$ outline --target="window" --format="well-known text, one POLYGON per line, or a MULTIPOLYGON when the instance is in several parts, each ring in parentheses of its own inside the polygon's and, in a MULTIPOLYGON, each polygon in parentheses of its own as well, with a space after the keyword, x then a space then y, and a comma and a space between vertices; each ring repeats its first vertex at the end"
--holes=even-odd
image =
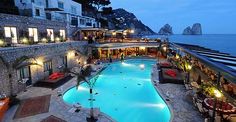
POLYGON ((71 25, 78 26, 78 18, 76 17, 71 17, 71 25))
POLYGON ((63 9, 64 9, 64 3, 60 1, 58 1, 58 8, 63 9))
POLYGON ((48 72, 52 71, 52 61, 46 61, 48 62, 44 62, 44 72, 50 71, 48 72))
POLYGON ((8 38, 12 38, 12 43, 17 43, 17 34, 16 27, 4 27, 5 37, 8 38))
POLYGON ((71 6, 71 13, 76 14, 77 14, 77 11, 75 6, 71 6))
POLYGON ((18 69, 17 70, 17 80, 19 81, 23 79, 29 78, 30 76, 29 70, 29 66, 25 67, 22 68, 18 69))
POLYGON ((40 16, 40 10, 39 9, 35 9, 35 14, 36 16, 40 16))
POLYGON ((50 39, 50 41, 54 41, 54 36, 53 29, 47 29, 47 35, 50 39))
POLYGON ((81 25, 85 25, 85 20, 84 19, 80 19, 80 23, 81 25))
POLYGON ((61 36, 64 40, 65 38, 65 30, 60 30, 60 38, 61 36))
POLYGON ((30 28, 28 29, 29 31, 29 37, 33 37, 33 41, 36 42, 38 42, 38 33, 37 28, 30 28))

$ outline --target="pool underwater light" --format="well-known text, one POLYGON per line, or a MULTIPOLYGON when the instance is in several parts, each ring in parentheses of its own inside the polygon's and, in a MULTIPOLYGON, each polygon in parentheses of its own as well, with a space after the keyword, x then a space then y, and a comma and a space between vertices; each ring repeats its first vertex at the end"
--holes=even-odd
POLYGON ((140 64, 141 71, 142 70, 146 67, 145 66, 144 64, 140 64))

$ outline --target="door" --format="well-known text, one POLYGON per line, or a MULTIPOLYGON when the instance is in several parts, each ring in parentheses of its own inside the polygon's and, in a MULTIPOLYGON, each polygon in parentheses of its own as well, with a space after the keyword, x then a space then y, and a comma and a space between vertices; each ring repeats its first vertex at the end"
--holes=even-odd
POLYGON ((32 85, 32 81, 31 77, 30 66, 27 66, 23 67, 19 69, 17 69, 17 73, 18 81, 22 83, 26 84, 26 86, 28 86, 32 85))
POLYGON ((64 66, 66 70, 67 68, 67 56, 64 56, 63 60, 63 64, 64 66))
POLYGON ((44 62, 44 72, 48 72, 50 76, 53 72, 52 65, 52 61, 46 61, 48 62, 44 62))

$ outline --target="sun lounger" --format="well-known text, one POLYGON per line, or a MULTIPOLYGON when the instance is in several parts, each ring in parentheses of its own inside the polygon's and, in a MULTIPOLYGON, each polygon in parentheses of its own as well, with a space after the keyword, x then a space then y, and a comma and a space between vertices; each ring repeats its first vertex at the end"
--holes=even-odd
POLYGON ((76 104, 75 105, 74 103, 73 108, 72 108, 67 112, 73 113, 81 109, 83 107, 78 103, 76 104))
POLYGON ((73 107, 74 108, 72 108, 67 112, 71 113, 75 113, 75 112, 77 109, 73 107))

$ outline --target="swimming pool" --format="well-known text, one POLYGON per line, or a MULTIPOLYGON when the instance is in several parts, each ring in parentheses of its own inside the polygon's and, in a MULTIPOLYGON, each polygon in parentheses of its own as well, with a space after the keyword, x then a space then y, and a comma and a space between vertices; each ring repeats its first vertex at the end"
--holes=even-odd
MULTIPOLYGON (((94 90, 95 95, 94 96, 95 99, 94 104, 95 107, 99 107, 101 111, 107 114, 117 121, 120 122, 170 122, 171 115, 167 105, 156 91, 154 87, 151 82, 151 70, 156 61, 154 60, 136 59, 134 60, 126 60, 122 63, 120 62, 116 62, 109 65, 106 69, 102 71, 96 82, 94 90), (144 66, 144 69, 140 68, 144 66)), ((63 96, 64 101, 70 104, 74 104, 79 102, 83 107, 89 108, 89 88, 86 83, 82 83, 78 88, 74 87, 68 90, 63 96)))

